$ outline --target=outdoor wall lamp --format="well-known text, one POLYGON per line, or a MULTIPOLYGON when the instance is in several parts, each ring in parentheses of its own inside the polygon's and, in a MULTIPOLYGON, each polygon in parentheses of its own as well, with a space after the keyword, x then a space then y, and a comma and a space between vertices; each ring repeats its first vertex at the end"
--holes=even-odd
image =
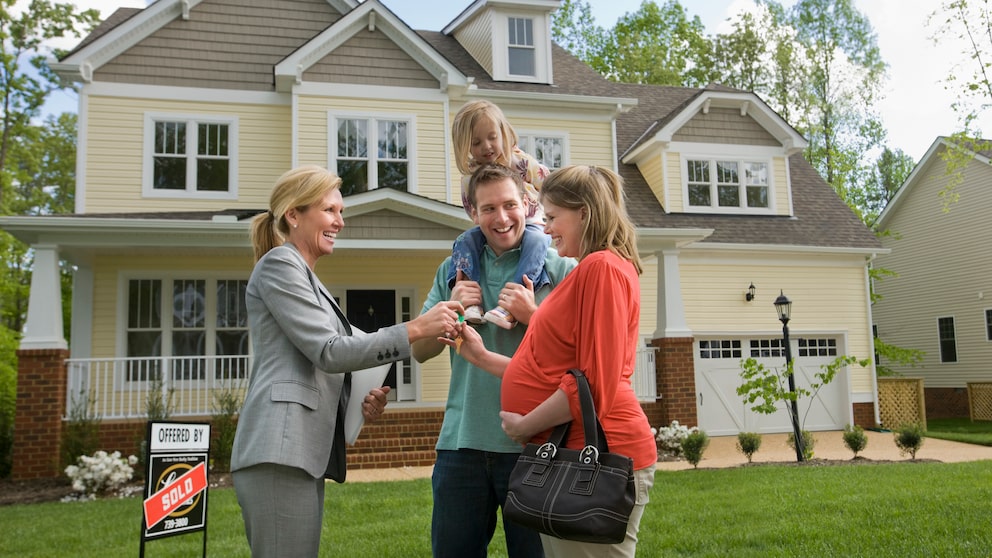
POLYGON ((756 295, 755 294, 756 289, 752 281, 745 294, 745 301, 750 302, 754 300, 756 295))

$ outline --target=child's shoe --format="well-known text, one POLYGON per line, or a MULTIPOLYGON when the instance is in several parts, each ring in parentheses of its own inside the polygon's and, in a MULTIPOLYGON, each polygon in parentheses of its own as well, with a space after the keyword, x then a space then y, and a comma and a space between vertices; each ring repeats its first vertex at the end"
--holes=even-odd
POLYGON ((485 320, 498 326, 505 329, 511 329, 518 323, 509 311, 500 306, 497 306, 485 314, 485 320))
POLYGON ((487 321, 483 316, 483 310, 481 306, 477 305, 473 305, 466 308, 464 314, 466 322, 472 325, 479 325, 483 324, 487 321))

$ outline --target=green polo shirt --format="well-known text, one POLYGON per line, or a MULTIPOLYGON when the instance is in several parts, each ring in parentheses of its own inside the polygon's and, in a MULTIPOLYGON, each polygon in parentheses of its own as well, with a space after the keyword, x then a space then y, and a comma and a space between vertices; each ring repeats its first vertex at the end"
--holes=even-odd
MULTIPOLYGON (((443 423, 436 449, 441 450, 471 449, 490 452, 519 453, 522 447, 505 435, 499 418, 500 404, 500 379, 472 365, 449 349, 451 376, 443 423)), ((480 258, 480 285, 483 293, 484 309, 488 310, 495 306, 500 291, 515 275, 520 253, 519 249, 510 250, 498 257, 487 245, 480 258)), ((511 357, 526 333, 526 326, 521 323, 509 330, 487 323, 477 327, 487 349, 511 357)), ((557 285, 578 264, 573 258, 561 258, 555 249, 549 248, 544 265, 552 282, 534 293, 538 304, 549 294, 553 285, 557 285)), ((451 263, 450 256, 438 268, 432 288, 423 306, 422 313, 441 301, 450 299, 451 291, 446 280, 451 263)))

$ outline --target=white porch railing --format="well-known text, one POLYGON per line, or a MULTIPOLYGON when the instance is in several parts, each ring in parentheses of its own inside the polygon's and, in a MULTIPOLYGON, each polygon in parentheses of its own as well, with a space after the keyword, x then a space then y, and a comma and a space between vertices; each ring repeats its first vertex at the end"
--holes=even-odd
POLYGON ((644 402, 654 402, 658 399, 656 377, 655 356, 657 351, 657 347, 651 346, 640 346, 637 352, 634 372, 632 378, 632 385, 639 401, 644 402))
MULTIPOLYGON (((215 398, 225 392, 230 392, 242 399, 247 386, 251 362, 249 356, 122 358, 102 359, 70 359, 66 361, 68 372, 68 389, 65 414, 67 418, 72 416, 74 408, 80 405, 91 405, 90 412, 102 419, 133 419, 146 417, 149 399, 153 395, 161 402, 168 402, 171 417, 208 416, 215 411, 215 398)), ((632 383, 639 400, 643 402, 657 401, 655 362, 656 347, 644 346, 638 349, 632 383)))
POLYGON ((102 419, 129 419, 146 417, 149 398, 153 396, 169 405, 170 417, 207 416, 214 412, 216 396, 228 390, 243 399, 251 363, 249 356, 120 358, 112 359, 70 359, 66 361, 68 372, 68 389, 66 405, 66 417, 72 417, 74 406, 91 405, 90 412, 102 419))

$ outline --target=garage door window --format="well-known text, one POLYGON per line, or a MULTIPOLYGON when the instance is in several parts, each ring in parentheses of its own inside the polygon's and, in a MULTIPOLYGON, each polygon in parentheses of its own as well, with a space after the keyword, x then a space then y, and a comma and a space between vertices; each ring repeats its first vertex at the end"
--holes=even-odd
POLYGON ((741 340, 727 339, 723 340, 717 339, 715 340, 702 340, 699 342, 700 352, 700 358, 707 359, 717 359, 722 358, 735 359, 739 360, 742 356, 742 349, 741 340))
POLYGON ((750 355, 752 358, 775 357, 784 357, 785 353, 783 347, 782 339, 755 339, 750 341, 750 355))
POLYGON ((829 338, 798 338, 799 357, 828 356, 837 356, 837 340, 829 338))

